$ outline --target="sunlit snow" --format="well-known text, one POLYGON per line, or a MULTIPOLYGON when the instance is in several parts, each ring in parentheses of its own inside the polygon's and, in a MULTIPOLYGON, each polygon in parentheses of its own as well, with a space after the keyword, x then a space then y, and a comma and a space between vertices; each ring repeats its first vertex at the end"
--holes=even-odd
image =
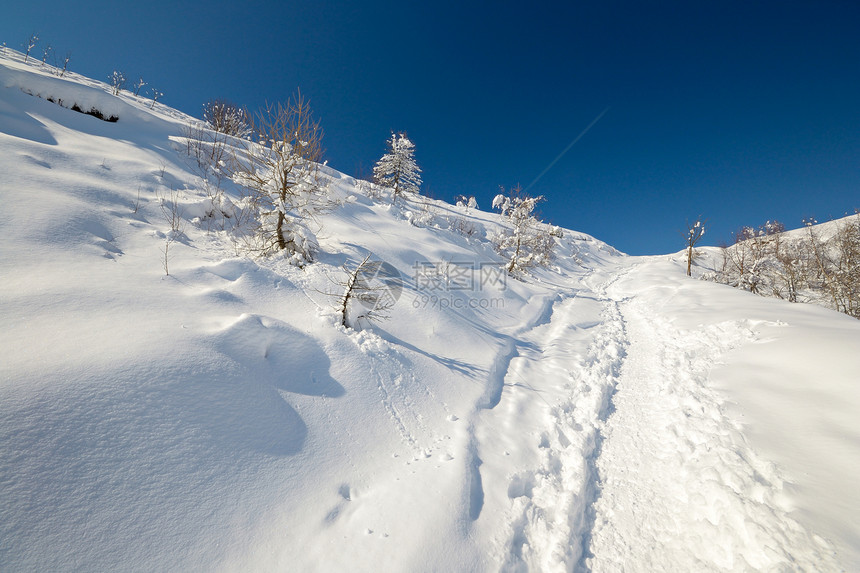
MULTIPOLYGON (((210 217, 213 201, 185 152, 183 129, 192 119, 166 107, 72 74, 61 79, 9 49, 0 62, 0 571, 860 571, 860 322, 827 309, 769 299, 685 276, 684 253, 630 258, 592 237, 565 229, 552 264, 517 280, 498 272, 504 262, 486 238, 506 224, 499 215, 407 194, 393 206, 350 177, 324 166, 337 205, 311 229, 317 243, 316 261, 299 269, 277 256, 254 258, 229 233, 230 219, 210 217), (355 331, 341 327, 335 310, 336 280, 369 253, 396 269, 403 281, 390 319, 355 331), (181 210, 183 232, 171 232, 160 205, 172 196, 181 210), (119 117, 114 124, 69 109, 72 101, 119 117), (162 249, 170 236, 169 275, 165 274, 162 249)), ((228 200, 239 203, 238 189, 224 185, 228 200)))

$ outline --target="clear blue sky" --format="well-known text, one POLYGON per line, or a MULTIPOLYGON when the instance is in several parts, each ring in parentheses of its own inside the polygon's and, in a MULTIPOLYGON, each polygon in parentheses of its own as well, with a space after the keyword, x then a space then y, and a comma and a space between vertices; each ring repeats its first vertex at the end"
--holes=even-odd
POLYGON ((709 220, 708 245, 729 240, 734 229, 776 218, 792 229, 811 214, 823 221, 860 208, 860 3, 853 0, 806 1, 550 2, 300 2, 101 2, 6 2, 0 15, 0 41, 18 50, 32 31, 61 54, 72 51, 71 70, 102 80, 115 68, 134 78, 139 76, 165 94, 162 102, 199 117, 204 101, 221 96, 253 109, 268 101, 285 100, 300 86, 323 124, 330 165, 349 174, 371 166, 382 153, 390 130, 407 131, 414 142, 428 194, 449 200, 456 194, 474 195, 486 210, 499 186, 528 185, 608 106, 609 110, 529 191, 547 196, 542 215, 555 223, 591 234, 633 255, 680 251, 684 222, 701 214, 709 220))

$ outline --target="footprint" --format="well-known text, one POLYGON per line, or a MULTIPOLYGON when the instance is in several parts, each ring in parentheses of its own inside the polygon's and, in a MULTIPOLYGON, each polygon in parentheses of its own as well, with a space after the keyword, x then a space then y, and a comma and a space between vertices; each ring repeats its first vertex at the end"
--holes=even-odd
POLYGON ((513 477, 509 485, 507 494, 510 499, 514 499, 520 497, 526 497, 531 498, 533 493, 535 479, 533 474, 527 472, 523 474, 518 474, 513 477))
POLYGON ((347 501, 352 501, 351 497, 351 493, 348 484, 344 484, 339 487, 338 492, 343 499, 347 501))

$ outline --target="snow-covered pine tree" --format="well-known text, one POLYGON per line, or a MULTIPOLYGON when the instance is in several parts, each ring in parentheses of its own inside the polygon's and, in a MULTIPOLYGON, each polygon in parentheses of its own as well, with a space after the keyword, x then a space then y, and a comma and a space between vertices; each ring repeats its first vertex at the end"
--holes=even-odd
POLYGON ((388 146, 389 150, 376 164, 373 171, 375 183, 392 189, 392 204, 396 203, 396 197, 405 192, 418 193, 422 181, 420 175, 421 171, 414 158, 414 145, 408 138, 405 133, 392 133, 388 146))
POLYGON ((502 231, 492 239, 497 252, 510 258, 505 268, 509 274, 516 276, 524 274, 532 266, 544 266, 549 263, 555 243, 555 237, 561 237, 561 229, 541 222, 532 215, 537 203, 544 200, 543 196, 531 197, 523 193, 518 185, 509 196, 504 194, 504 190, 494 198, 492 207, 501 211, 502 216, 506 217, 512 226, 512 231, 502 231))

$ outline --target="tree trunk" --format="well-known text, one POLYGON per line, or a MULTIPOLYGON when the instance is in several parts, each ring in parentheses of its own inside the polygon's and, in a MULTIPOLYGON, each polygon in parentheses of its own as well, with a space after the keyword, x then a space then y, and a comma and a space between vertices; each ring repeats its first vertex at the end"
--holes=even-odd
POLYGON ((278 246, 280 250, 285 250, 287 246, 287 243, 283 232, 283 228, 286 221, 286 218, 283 212, 279 211, 277 224, 276 231, 278 246))
POLYGON ((693 255, 693 247, 691 243, 688 248, 688 250, 687 271, 686 272, 687 276, 691 276, 691 266, 693 255))

